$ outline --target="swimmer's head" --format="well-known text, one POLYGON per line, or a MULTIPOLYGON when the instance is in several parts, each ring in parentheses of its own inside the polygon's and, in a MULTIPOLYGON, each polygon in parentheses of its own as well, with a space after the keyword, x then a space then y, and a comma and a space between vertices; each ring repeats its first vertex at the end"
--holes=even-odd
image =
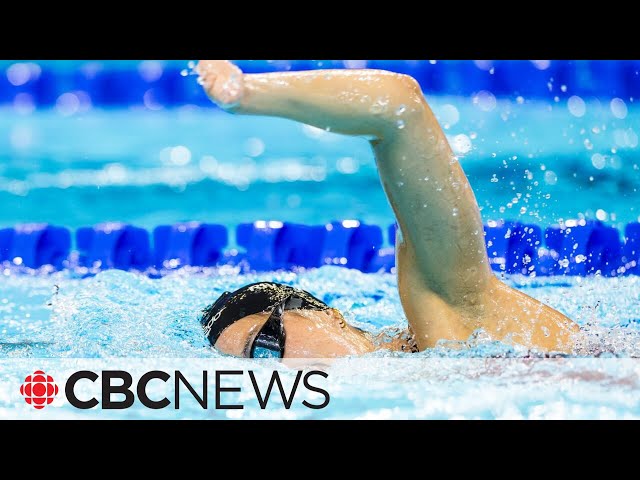
POLYGON ((232 293, 226 292, 213 304, 204 310, 201 322, 211 344, 222 353, 242 357, 326 358, 340 356, 362 354, 374 350, 372 341, 360 330, 347 324, 341 313, 307 292, 285 285, 269 282, 262 282, 246 286, 232 293))

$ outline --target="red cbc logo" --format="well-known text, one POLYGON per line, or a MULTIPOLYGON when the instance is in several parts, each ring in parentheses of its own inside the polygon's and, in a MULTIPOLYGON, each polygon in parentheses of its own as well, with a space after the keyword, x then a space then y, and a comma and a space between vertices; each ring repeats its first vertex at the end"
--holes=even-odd
POLYGON ((59 390, 57 385, 52 377, 40 370, 36 370, 33 374, 26 377, 24 382, 20 387, 20 392, 23 396, 27 404, 31 405, 36 409, 42 409, 47 405, 52 403, 59 390))

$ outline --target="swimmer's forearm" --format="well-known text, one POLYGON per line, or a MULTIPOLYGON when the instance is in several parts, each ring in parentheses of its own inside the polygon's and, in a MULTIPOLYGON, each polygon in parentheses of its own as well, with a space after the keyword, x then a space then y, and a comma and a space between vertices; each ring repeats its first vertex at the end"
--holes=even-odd
POLYGON ((380 70, 325 70, 244 75, 245 92, 239 104, 230 110, 238 113, 284 117, 338 133, 353 135, 364 135, 382 139, 387 132, 396 131, 399 118, 410 118, 412 114, 422 112, 424 100, 417 82, 410 77, 380 70))

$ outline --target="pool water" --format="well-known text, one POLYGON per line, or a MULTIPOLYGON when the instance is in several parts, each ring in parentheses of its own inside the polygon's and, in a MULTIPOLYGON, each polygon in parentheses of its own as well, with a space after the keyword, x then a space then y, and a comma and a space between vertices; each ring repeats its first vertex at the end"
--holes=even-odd
MULTIPOLYGON (((316 412, 300 406, 206 412, 192 402, 182 410, 167 412, 136 408, 122 412, 76 411, 63 401, 39 412, 21 402, 16 386, 37 367, 63 375, 82 362, 150 370, 158 365, 196 371, 213 365, 246 369, 247 360, 224 358, 209 348, 198 323, 199 312, 222 292, 256 281, 273 280, 307 289, 341 311, 352 324, 371 332, 406 325, 393 274, 367 274, 338 267, 248 275, 228 267, 220 269, 184 268, 155 279, 139 274, 114 270, 83 279, 71 272, 21 274, 6 268, 0 275, 0 418, 72 418, 90 416, 101 418, 620 418, 640 418, 640 402, 637 358, 640 354, 640 278, 562 277, 537 278, 505 277, 505 281, 570 316, 583 327, 583 338, 571 358, 544 359, 534 353, 488 340, 480 332, 466 342, 445 344, 418 354, 379 352, 362 358, 339 361, 329 368, 332 401, 326 409, 316 412)), ((74 228, 112 220, 148 227, 190 220, 220 223, 232 228, 240 222, 270 219, 314 224, 353 217, 384 226, 394 221, 377 177, 374 159, 366 142, 278 119, 232 116, 207 108, 191 106, 157 111, 81 109, 73 115, 58 110, 2 112, 0 122, 0 180, 0 227, 37 220, 74 228)), ((569 218, 597 218, 618 227, 638 219, 637 190, 640 184, 637 128, 640 110, 630 101, 622 113, 605 102, 587 101, 582 112, 561 103, 485 97, 429 97, 472 183, 485 221, 503 218, 547 225, 569 218)), ((261 375, 267 375, 274 364, 252 363, 261 375)))
MULTIPOLYGON (((129 222, 149 228, 159 224, 195 220, 233 225, 258 219, 319 223, 351 217, 386 226, 394 220, 378 179, 374 159, 366 140, 341 136, 282 119, 228 115, 213 109, 190 106, 159 111, 93 109, 67 117, 54 109, 21 114, 9 109, 0 116, 0 128, 7 133, 0 138, 0 227, 31 221, 54 222, 73 228, 109 220, 129 222)), ((547 225, 569 218, 598 218, 619 227, 640 217, 636 200, 640 183, 640 162, 637 155, 639 110, 633 102, 627 105, 625 119, 618 119, 604 102, 587 103, 583 117, 574 117, 566 105, 533 101, 520 104, 513 99, 474 102, 472 97, 435 97, 429 99, 458 155, 475 191, 484 220, 503 218, 547 225)))
MULTIPOLYGON (((266 378, 276 364, 224 357, 208 347, 197 319, 201 309, 223 292, 254 281, 273 280, 308 289, 341 311, 352 324, 371 332, 406 325, 397 293, 395 276, 388 274, 367 274, 338 267, 325 267, 309 271, 240 275, 231 270, 177 271, 159 279, 117 270, 105 271, 92 278, 79 279, 66 272, 45 276, 6 276, 0 289, 3 340, 0 350, 0 390, 11 394, 0 395, 0 417, 73 418, 92 416, 100 418, 564 418, 640 418, 639 372, 640 340, 640 278, 635 276, 615 278, 508 278, 506 282, 566 313, 583 327, 583 339, 572 358, 547 359, 528 351, 488 340, 480 334, 464 343, 450 343, 416 354, 381 351, 358 359, 341 360, 327 369, 332 400, 326 410, 314 411, 297 404, 289 410, 275 402, 264 411, 251 404, 248 393, 238 394, 249 405, 243 410, 214 411, 201 409, 197 403, 185 401, 179 413, 171 409, 155 411, 139 407, 124 411, 76 411, 63 401, 39 413, 21 402, 17 388, 25 376, 37 367, 62 378, 69 371, 84 369, 124 369, 134 372, 179 369, 193 380, 206 368, 252 369, 266 378)), ((280 367, 284 377, 290 386, 297 369, 280 367)))

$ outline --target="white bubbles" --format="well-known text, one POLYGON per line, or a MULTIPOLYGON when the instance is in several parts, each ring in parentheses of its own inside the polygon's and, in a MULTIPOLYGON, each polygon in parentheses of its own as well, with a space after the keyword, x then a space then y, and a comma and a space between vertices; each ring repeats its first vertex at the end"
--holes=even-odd
POLYGON ((405 124, 404 120, 400 120, 402 119, 398 120, 397 119, 396 125, 398 129, 403 129, 405 128, 405 124))
POLYGON ((152 88, 146 91, 143 96, 143 103, 146 108, 153 111, 157 111, 162 109, 163 107, 161 103, 157 101, 154 89, 152 88))
POLYGON ((161 61, 150 60, 141 62, 138 66, 138 70, 142 78, 147 82, 152 82, 156 81, 162 77, 163 71, 163 67, 161 61))
POLYGON ((625 103, 622 99, 618 98, 613 98, 610 103, 610 108, 613 116, 619 119, 624 119, 627 115, 628 111, 625 103))
POLYGON ((531 62, 534 66, 536 68, 539 70, 545 70, 549 68, 551 64, 551 60, 531 60, 531 62))
POLYGON ((210 155, 205 155, 200 159, 199 163, 199 167, 202 172, 208 175, 215 175, 217 171, 218 167, 218 162, 216 158, 210 155))
POLYGON ((450 104, 446 104, 439 108, 438 115, 439 119, 443 126, 443 128, 447 129, 457 124, 460 118, 459 111, 454 105, 450 104))
POLYGON ((472 141, 467 135, 463 134, 455 135, 451 141, 451 146, 456 154, 463 154, 467 153, 471 150, 472 146, 472 141))
POLYGON ((591 160, 592 164, 595 168, 600 170, 604 168, 606 163, 606 157, 599 153, 596 153, 592 155, 591 160))
POLYGON ((182 166, 190 163, 191 159, 191 151, 187 147, 180 145, 172 148, 170 155, 170 161, 175 165, 182 166))
POLYGON ((396 113, 396 116, 400 116, 404 114, 406 111, 406 105, 402 104, 396 109, 395 115, 396 113))
POLYGON ((586 111, 586 105, 584 101, 581 97, 577 96, 572 96, 568 99, 567 106, 570 113, 574 116, 579 118, 585 115, 586 111))
POLYGON ((613 135, 614 141, 618 147, 622 147, 633 148, 637 147, 638 143, 638 136, 633 129, 629 128, 630 129, 618 129, 614 130, 613 135))
POLYGON ((300 180, 303 174, 304 168, 300 163, 295 162, 291 162, 286 164, 283 169, 283 175, 286 181, 293 182, 300 180))
POLYGON ((127 179, 127 170, 123 164, 119 163, 112 163, 104 166, 104 174, 105 178, 103 180, 108 184, 120 184, 124 183, 127 179))
POLYGON ((492 69, 493 67, 493 62, 490 60, 475 60, 473 61, 475 65, 475 66, 481 70, 488 71, 492 69))
POLYGON ((605 221, 608 217, 608 216, 607 212, 602 209, 598 209, 596 212, 596 218, 601 221, 605 221))
POLYGON ((251 157, 257 157, 263 154, 265 150, 265 145, 263 141, 259 138, 255 137, 251 137, 245 141, 244 146, 245 153, 251 157))
POLYGON ((352 174, 356 173, 359 169, 360 165, 358 160, 352 157, 343 157, 338 159, 336 163, 336 167, 339 172, 345 174, 352 174))
POLYGON ((78 90, 73 92, 77 98, 79 102, 78 112, 86 112, 90 110, 92 106, 91 98, 87 92, 80 90, 78 90))
POLYGON ((31 79, 32 75, 32 69, 28 63, 15 63, 8 68, 6 72, 7 78, 10 83, 14 86, 20 86, 25 84, 31 79))
POLYGON ((492 93, 488 91, 482 90, 475 95, 472 99, 473 104, 479 108, 484 111, 491 111, 496 108, 497 102, 495 97, 492 93))
POLYGON ((344 60, 343 63, 345 68, 350 69, 363 69, 367 68, 367 60, 344 60))
POLYGON ((160 159, 162 163, 168 165, 183 166, 189 164, 191 161, 192 155, 190 150, 185 146, 180 145, 173 147, 167 147, 163 149, 160 153, 160 159))
POLYGON ((519 95, 516 99, 517 104, 521 105, 524 104, 525 100, 524 97, 520 96, 519 95))
POLYGON ((28 93, 21 92, 16 95, 14 99, 13 105, 14 109, 18 114, 23 115, 27 115, 32 113, 35 109, 35 103, 32 95, 28 93))
POLYGON ((56 108, 59 113, 64 116, 69 116, 77 113, 80 107, 80 100, 74 93, 68 92, 59 96, 56 101, 56 108))
POLYGON ((555 172, 551 171, 552 170, 548 170, 545 172, 544 179, 545 183, 549 185, 555 185, 557 182, 558 178, 555 172))

